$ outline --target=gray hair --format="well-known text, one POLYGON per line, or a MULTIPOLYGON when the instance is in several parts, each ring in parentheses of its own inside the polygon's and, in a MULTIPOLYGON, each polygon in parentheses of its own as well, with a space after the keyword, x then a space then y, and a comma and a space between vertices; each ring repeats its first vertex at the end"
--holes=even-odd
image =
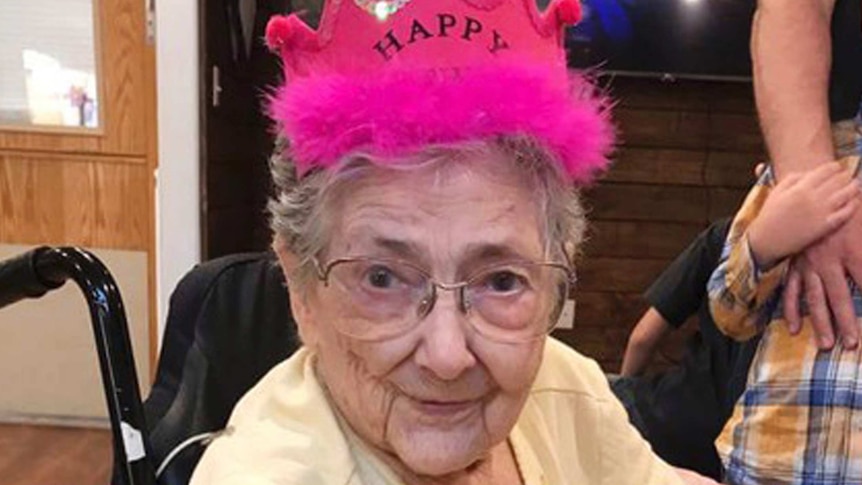
POLYGON ((445 163, 495 151, 512 161, 511 165, 537 196, 540 219, 547 257, 563 258, 571 266, 584 237, 586 218, 578 191, 570 187, 550 152, 532 138, 523 136, 500 136, 489 140, 429 146, 400 163, 384 168, 374 162, 374 158, 363 153, 355 153, 346 157, 333 169, 312 171, 301 178, 297 176, 295 164, 289 155, 288 142, 283 138, 276 140, 276 148, 270 160, 270 167, 274 185, 274 194, 268 204, 270 223, 277 244, 294 255, 298 263, 291 275, 291 282, 303 287, 314 275, 313 258, 325 250, 329 242, 331 212, 327 209, 343 193, 345 184, 354 183, 374 171, 387 170, 411 170, 419 168, 435 168, 445 163))

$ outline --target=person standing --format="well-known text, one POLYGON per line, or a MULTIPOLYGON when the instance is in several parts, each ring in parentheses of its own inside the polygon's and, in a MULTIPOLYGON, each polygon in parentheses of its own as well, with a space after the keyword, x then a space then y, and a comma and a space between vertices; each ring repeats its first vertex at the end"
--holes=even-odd
MULTIPOLYGON (((857 115, 862 97, 862 5, 859 0, 759 0, 752 27, 752 46, 754 90, 762 131, 779 181, 793 172, 806 171, 845 156, 862 153, 862 126, 857 115)), ((797 257, 788 274, 784 310, 791 333, 798 333, 802 324, 799 295, 804 291, 818 347, 830 349, 836 342, 836 332, 843 346, 853 348, 858 344, 860 336, 846 279, 847 275, 858 284, 862 281, 862 214, 859 210, 845 226, 807 248, 797 257), (833 328, 830 310, 835 316, 833 328)))

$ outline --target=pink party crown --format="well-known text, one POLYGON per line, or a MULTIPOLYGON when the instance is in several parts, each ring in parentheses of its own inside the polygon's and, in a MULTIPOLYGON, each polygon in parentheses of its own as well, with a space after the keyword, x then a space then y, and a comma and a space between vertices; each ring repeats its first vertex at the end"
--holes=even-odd
POLYGON ((567 70, 562 41, 564 27, 580 20, 580 4, 575 0, 556 0, 541 14, 532 0, 334 0, 326 2, 318 31, 313 30, 296 15, 272 17, 267 28, 267 45, 282 57, 286 81, 269 97, 268 112, 289 140, 300 175, 318 167, 332 167, 346 154, 358 150, 392 162, 418 147, 511 134, 531 135, 550 149, 573 182, 585 183, 607 165, 614 138, 605 100, 587 80, 567 70))

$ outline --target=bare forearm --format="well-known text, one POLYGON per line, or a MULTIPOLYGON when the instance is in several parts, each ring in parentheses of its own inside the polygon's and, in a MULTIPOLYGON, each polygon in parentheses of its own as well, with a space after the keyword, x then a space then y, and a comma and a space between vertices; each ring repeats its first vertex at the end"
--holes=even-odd
POLYGON ((779 177, 794 171, 806 170, 834 158, 828 109, 828 84, 831 59, 830 21, 834 0, 760 0, 753 24, 752 37, 752 53, 756 102, 767 146, 779 177))
POLYGON ((625 352, 620 372, 624 376, 635 376, 643 373, 649 364, 656 350, 664 338, 673 329, 655 308, 650 308, 643 316, 632 331, 625 352))
POLYGON ((621 368, 621 375, 629 377, 636 376, 642 374, 648 365, 656 348, 648 348, 635 342, 631 338, 626 348, 621 368))

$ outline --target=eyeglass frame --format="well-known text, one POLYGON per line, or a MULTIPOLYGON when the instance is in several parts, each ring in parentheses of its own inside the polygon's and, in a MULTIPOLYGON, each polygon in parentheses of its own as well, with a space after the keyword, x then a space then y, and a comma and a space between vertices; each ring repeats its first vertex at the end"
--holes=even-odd
MULTIPOLYGON (((363 256, 334 258, 323 265, 315 255, 311 260, 316 271, 316 275, 326 288, 330 285, 329 276, 333 268, 340 264, 356 262, 386 262, 395 263, 409 267, 424 277, 430 290, 430 295, 426 295, 418 303, 416 323, 406 326, 403 333, 413 328, 431 313, 437 300, 437 289, 457 292, 456 297, 459 311, 465 315, 469 315, 470 309, 469 303, 465 295, 465 290, 474 279, 492 269, 496 267, 503 267, 510 264, 528 265, 554 268, 562 270, 566 274, 567 294, 563 299, 568 299, 577 282, 577 274, 574 269, 563 263, 548 261, 510 260, 492 264, 478 270, 471 276, 461 281, 453 283, 443 283, 436 280, 428 271, 417 265, 406 260, 394 258, 363 256)), ((541 333, 526 341, 536 340, 545 336, 554 328, 556 318, 551 318, 547 328, 541 333)), ((396 337, 401 333, 396 334, 378 339, 366 339, 369 340, 383 340, 396 337)), ((473 327, 482 333, 474 324, 473 327)), ((558 319, 560 312, 556 312, 558 319)), ((561 310, 563 305, 558 305, 561 310)), ((347 333, 337 329, 341 333, 347 333)))

